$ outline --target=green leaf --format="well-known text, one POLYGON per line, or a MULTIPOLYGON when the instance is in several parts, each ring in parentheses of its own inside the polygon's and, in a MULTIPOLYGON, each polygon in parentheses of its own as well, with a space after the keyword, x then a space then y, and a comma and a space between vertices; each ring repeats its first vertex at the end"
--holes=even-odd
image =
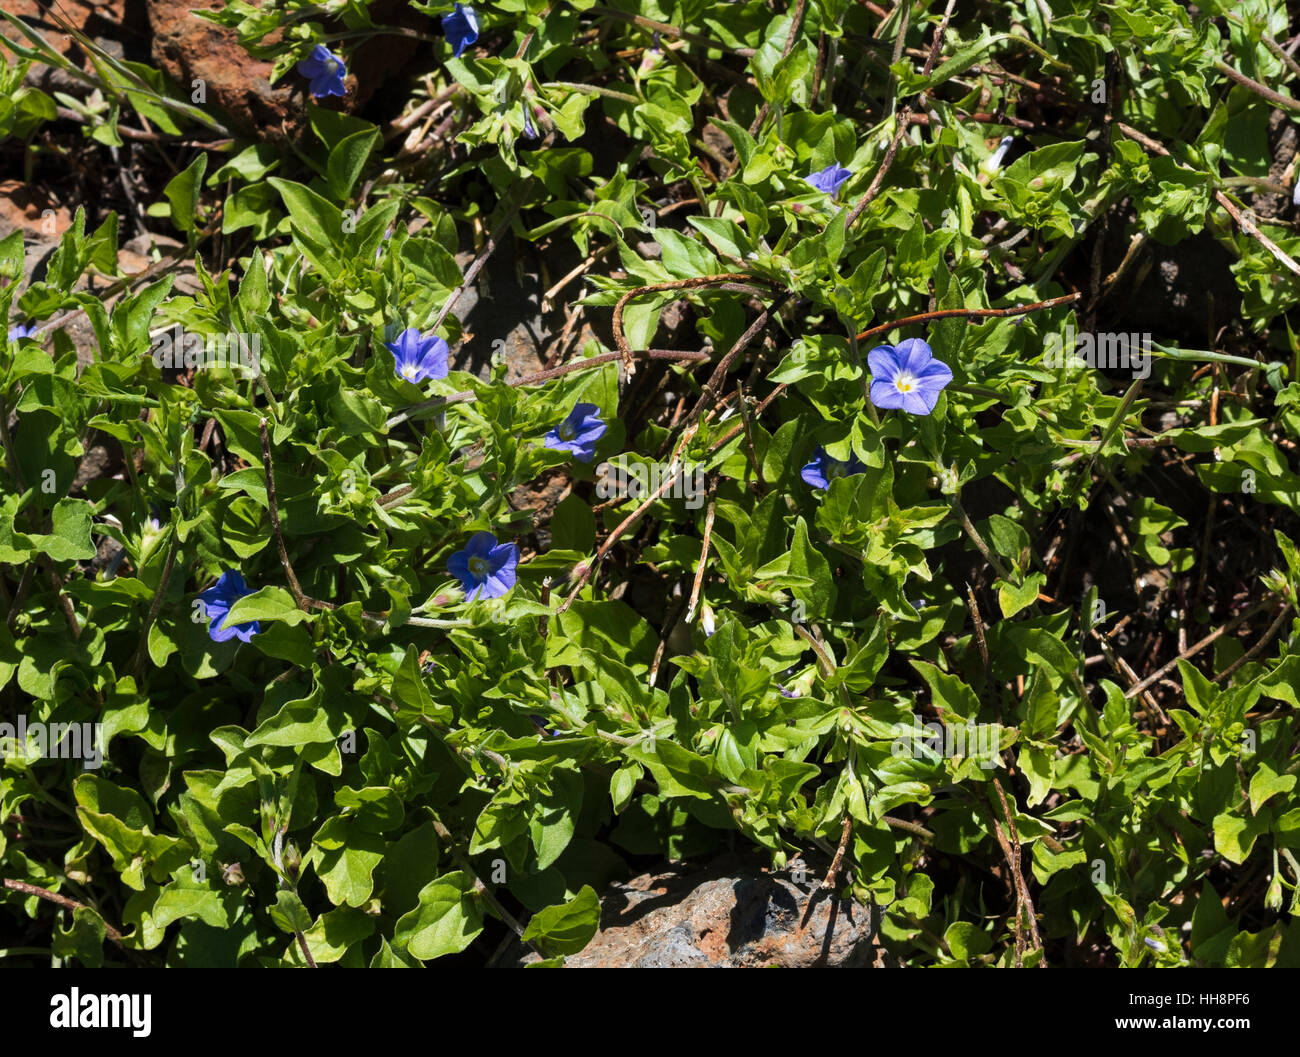
POLYGON ((317 194, 301 184, 280 178, 272 177, 267 180, 279 192, 290 215, 294 242, 302 254, 323 274, 331 279, 336 278, 342 270, 341 252, 344 238, 342 213, 339 209, 317 194))
POLYGON ((667 798, 683 796, 701 799, 711 799, 719 783, 708 760, 670 741, 657 739, 651 752, 640 744, 625 749, 625 754, 643 765, 650 771, 659 787, 660 794, 667 798))
POLYGON ((270 909, 272 919, 284 932, 306 932, 312 925, 311 917, 302 901, 297 894, 287 889, 281 889, 277 894, 275 906, 270 909))
POLYGON ((348 202, 353 187, 380 135, 379 128, 374 127, 347 135, 330 152, 327 167, 327 183, 334 198, 342 202, 348 202))
POLYGON ((427 960, 464 951, 483 928, 482 913, 473 894, 473 880, 463 871, 454 871, 432 881, 420 890, 418 907, 397 921, 393 941, 397 946, 405 948, 416 958, 427 960))
POLYGON ((306 622, 310 623, 315 619, 315 615, 299 609, 289 592, 279 587, 271 585, 238 599, 230 608, 225 624, 229 626, 256 621, 279 621, 291 626, 306 622))
POLYGON ((577 895, 567 903, 549 907, 533 915, 522 937, 525 942, 533 941, 546 954, 551 956, 576 954, 586 947, 599 928, 600 906, 596 891, 585 884, 577 895))
POLYGON ((195 228, 198 202, 204 173, 206 169, 208 156, 206 152, 200 151, 188 167, 170 180, 163 190, 170 203, 171 220, 178 230, 188 232, 195 228))
POLYGON ((1278 774, 1267 763, 1261 763, 1251 778, 1249 789, 1250 806, 1253 815, 1258 815, 1261 806, 1274 795, 1289 793, 1295 786, 1298 778, 1293 774, 1278 774))
POLYGON ((37 538, 37 547, 55 561, 88 560, 95 557, 97 550, 91 538, 92 506, 83 499, 63 498, 56 503, 52 512, 52 533, 37 538))

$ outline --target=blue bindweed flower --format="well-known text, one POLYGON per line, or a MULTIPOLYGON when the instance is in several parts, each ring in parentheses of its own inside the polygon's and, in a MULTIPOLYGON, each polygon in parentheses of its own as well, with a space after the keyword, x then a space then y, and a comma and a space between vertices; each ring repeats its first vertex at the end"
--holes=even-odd
POLYGON ((224 642, 236 638, 248 643, 261 629, 258 621, 226 626, 225 621, 232 606, 240 598, 253 593, 238 570, 224 571, 215 584, 198 596, 204 607, 203 612, 210 620, 208 634, 214 642, 224 642))
POLYGON ((999 172, 1005 157, 1014 140, 1014 136, 1009 135, 1002 138, 997 148, 983 164, 983 168, 987 173, 994 174, 999 172))
POLYGON ((296 69, 301 74, 310 79, 309 94, 319 98, 333 95, 342 97, 346 94, 344 79, 347 73, 344 61, 333 53, 323 44, 317 44, 308 58, 297 63, 296 69))
POLYGON ((867 467, 855 456, 851 455, 848 463, 837 460, 829 456, 825 449, 819 446, 816 450, 815 457, 801 469, 801 477, 810 486, 828 490, 833 479, 866 472, 867 467))
POLYGON ((468 602, 481 598, 488 599, 502 596, 515 585, 517 578, 516 572, 519 556, 518 545, 509 542, 498 545, 494 534, 481 530, 471 537, 465 549, 454 553, 448 560, 448 570, 460 580, 468 602))
POLYGON ((459 57, 468 46, 473 44, 478 40, 479 28, 477 17, 472 7, 456 3, 452 12, 441 17, 441 24, 448 41, 453 46, 453 57, 459 57))
POLYGON ((35 323, 27 326, 20 324, 9 327, 7 336, 9 341, 16 341, 22 338, 34 338, 38 329, 35 323))
POLYGON ((597 405, 586 403, 578 403, 564 420, 545 436, 545 447, 570 451, 579 462, 589 463, 593 460, 596 443, 606 432, 607 427, 600 417, 597 405))
POLYGON ((907 339, 894 346, 878 346, 867 355, 872 375, 869 398, 876 407, 884 409, 901 409, 912 414, 928 414, 933 411, 940 393, 954 377, 951 368, 934 358, 930 346, 922 339, 907 339))
POLYGON ((805 182, 833 198, 837 197, 840 188, 852 175, 851 171, 841 167, 836 163, 832 163, 831 165, 805 178, 805 182))
POLYGON ((523 133, 526 138, 531 139, 536 139, 539 135, 532 121, 529 104, 525 101, 522 105, 523 117, 523 133))
POLYGON ((384 344, 395 357, 395 371, 399 378, 415 383, 431 379, 446 378, 449 372, 448 362, 449 348, 445 340, 432 334, 423 337, 416 328, 407 328, 398 335, 395 341, 384 344))

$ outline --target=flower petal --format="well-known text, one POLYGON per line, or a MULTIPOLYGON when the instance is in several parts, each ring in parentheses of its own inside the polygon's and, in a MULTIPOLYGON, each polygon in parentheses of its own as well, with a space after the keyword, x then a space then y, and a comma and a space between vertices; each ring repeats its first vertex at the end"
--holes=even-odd
POLYGON ((459 57, 469 45, 474 44, 478 39, 478 23, 476 15, 472 8, 456 3, 453 11, 442 17, 441 24, 448 41, 453 46, 453 57, 459 57))
POLYGON ((815 457, 809 462, 803 466, 800 472, 801 478, 808 484, 813 487, 825 489, 829 487, 826 464, 827 456, 824 450, 819 448, 815 457))
POLYGON ((892 380, 901 368, 900 358, 894 346, 882 345, 872 349, 868 354, 868 363, 873 379, 887 381, 892 380))
POLYGON ((481 530, 473 535, 466 545, 465 552, 469 557, 488 558, 493 550, 497 545, 496 537, 489 531, 481 530))
POLYGON ((883 409, 897 409, 903 406, 903 394, 898 391, 891 381, 880 379, 872 380, 869 394, 871 402, 877 407, 883 409))
POLYGON ((938 398, 938 391, 930 392, 919 389, 900 394, 902 399, 901 406, 904 411, 917 415, 926 415, 932 411, 938 398))
POLYGON ((488 557, 491 574, 507 576, 513 581, 519 557, 519 549, 516 543, 506 542, 492 548, 488 557))
POLYGON ((449 557, 447 566, 450 573, 458 579, 466 591, 470 590, 478 582, 469 569, 469 555, 464 551, 459 551, 454 553, 449 557))
POLYGON ((574 439, 581 444, 593 444, 606 433, 607 427, 605 423, 597 421, 593 423, 589 420, 580 425, 574 439))
POLYGON ((929 345, 921 339, 913 338, 901 341, 896 347, 896 354, 903 369, 918 375, 933 358, 933 354, 929 345))

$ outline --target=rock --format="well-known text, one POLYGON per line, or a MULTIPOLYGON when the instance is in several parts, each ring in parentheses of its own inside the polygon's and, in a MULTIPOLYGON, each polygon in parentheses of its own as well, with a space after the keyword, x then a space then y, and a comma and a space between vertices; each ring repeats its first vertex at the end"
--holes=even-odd
POLYGON ((196 80, 203 80, 207 107, 219 110, 232 128, 250 134, 274 137, 284 126, 301 124, 302 101, 294 102, 295 88, 302 87, 289 77, 273 88, 269 82, 273 63, 251 57, 239 43, 235 32, 191 13, 198 8, 217 9, 225 7, 223 0, 149 0, 148 11, 153 34, 152 55, 157 67, 186 88, 196 80))
MULTIPOLYGON (((603 896, 600 930, 581 953, 566 958, 567 967, 595 968, 642 967, 865 967, 875 961, 874 939, 878 916, 874 909, 821 891, 819 875, 810 869, 802 885, 793 883, 789 871, 774 873, 764 869, 762 859, 728 855, 702 870, 683 864, 612 885, 603 896)), ((518 964, 539 960, 535 954, 528 954, 518 964)))
MULTIPOLYGON (((25 22, 73 64, 93 76, 95 72, 88 55, 54 19, 55 14, 81 32, 110 54, 120 58, 141 59, 147 56, 148 25, 142 7, 127 0, 63 0, 55 6, 48 0, 5 0, 4 10, 25 22)), ((27 82, 48 92, 59 91, 79 97, 89 94, 90 85, 66 72, 35 62, 27 73, 27 82)), ((30 48, 31 43, 21 32, 6 22, 0 22, 0 35, 30 48)))
MULTIPOLYGON (((274 63, 252 57, 239 43, 236 32, 193 14, 194 9, 222 9, 226 0, 148 0, 149 16, 154 35, 152 55, 157 66, 187 88, 198 78, 204 82, 207 105, 220 110, 232 129, 261 138, 276 140, 294 136, 306 125, 306 80, 292 71, 272 87, 270 80, 274 63)), ((419 41, 399 35, 377 36, 354 48, 342 48, 348 70, 345 97, 325 99, 321 105, 353 112, 361 109, 386 79, 401 71, 414 54, 419 41)), ((430 20, 394 0, 381 0, 370 7, 370 16, 376 23, 426 29, 430 20)), ((279 39, 278 31, 265 37, 261 43, 271 45, 279 39)))
POLYGON ((72 222, 72 216, 67 207, 56 203, 44 190, 37 186, 24 184, 17 180, 0 181, 0 238, 7 237, 14 229, 22 229, 26 242, 47 241, 53 247, 72 222))
MULTIPOLYGON (((529 247, 511 242, 492 255, 472 286, 459 299, 451 311, 466 329, 468 339, 455 350, 452 361, 456 368, 469 371, 484 379, 490 376, 494 356, 499 356, 507 366, 506 381, 513 381, 543 369, 545 348, 552 335, 540 308, 544 282, 529 247)), ((456 260, 463 272, 469 268, 476 255, 472 250, 456 254, 456 260)))

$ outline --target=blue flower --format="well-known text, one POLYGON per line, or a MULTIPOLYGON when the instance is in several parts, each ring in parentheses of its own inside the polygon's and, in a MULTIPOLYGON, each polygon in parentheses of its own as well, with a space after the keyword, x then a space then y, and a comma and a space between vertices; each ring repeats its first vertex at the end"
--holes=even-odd
POLYGON ((546 726, 546 718, 535 714, 530 717, 541 733, 546 736, 553 737, 559 736, 561 732, 555 729, 551 729, 546 726))
POLYGON ((332 53, 324 44, 316 44, 310 57, 297 63, 296 70, 310 80, 309 94, 319 98, 334 95, 341 97, 345 95, 344 79, 347 73, 344 61, 332 53))
POLYGON ((441 379, 447 377, 449 371, 448 362, 449 348, 445 340, 432 334, 423 337, 416 328, 407 328, 400 333, 395 341, 384 344, 395 357, 395 371, 398 377, 413 383, 431 379, 441 379))
POLYGON ((823 489, 828 489, 832 480, 841 477, 864 473, 867 468, 856 456, 851 455, 847 463, 830 457, 820 445, 816 450, 815 457, 801 469, 801 477, 810 486, 823 489))
POLYGON ((852 175, 851 171, 841 167, 836 163, 832 164, 806 178, 805 182, 834 198, 838 195, 840 188, 852 175))
POLYGON ((522 105, 523 117, 523 133, 526 138, 531 139, 536 139, 539 135, 531 119, 530 108, 529 104, 525 101, 522 105))
POLYGON ((448 561, 448 570, 460 580, 468 602, 481 598, 486 599, 502 596, 515 585, 517 577, 516 570, 519 557, 519 547, 513 543, 497 544, 496 538, 491 532, 479 531, 471 537, 465 549, 454 553, 448 561))
POLYGON ((232 606, 238 599, 253 593, 247 586, 240 572, 236 570, 224 571, 215 584, 199 595, 203 608, 204 615, 210 618, 208 635, 214 642, 225 642, 235 637, 246 643, 260 632, 260 622, 256 621, 226 627, 225 621, 232 606))
POLYGON ((884 409, 901 409, 912 414, 928 414, 933 411, 941 391, 953 379, 953 373, 947 365, 934 358, 930 346, 922 339, 907 339, 894 346, 878 346, 867 355, 872 375, 869 398, 875 406, 884 409))
POLYGON ((996 149, 983 164, 984 171, 995 175, 1001 168, 1004 159, 1010 147, 1014 141, 1014 136, 1008 135, 1003 138, 996 149))
POLYGON ((545 446, 549 448, 571 451, 579 462, 589 463, 593 460, 597 440, 605 434, 607 427, 600 417, 597 406, 589 403, 577 403, 567 417, 545 436, 545 446))
POLYGON ((7 336, 9 341, 16 341, 22 338, 34 338, 36 334, 37 328, 36 324, 25 326, 20 324, 9 328, 7 336))
POLYGON ((442 16, 441 23, 445 34, 453 49, 453 57, 459 57, 468 46, 475 43, 479 36, 479 27, 476 14, 471 7, 456 3, 452 12, 442 16))

